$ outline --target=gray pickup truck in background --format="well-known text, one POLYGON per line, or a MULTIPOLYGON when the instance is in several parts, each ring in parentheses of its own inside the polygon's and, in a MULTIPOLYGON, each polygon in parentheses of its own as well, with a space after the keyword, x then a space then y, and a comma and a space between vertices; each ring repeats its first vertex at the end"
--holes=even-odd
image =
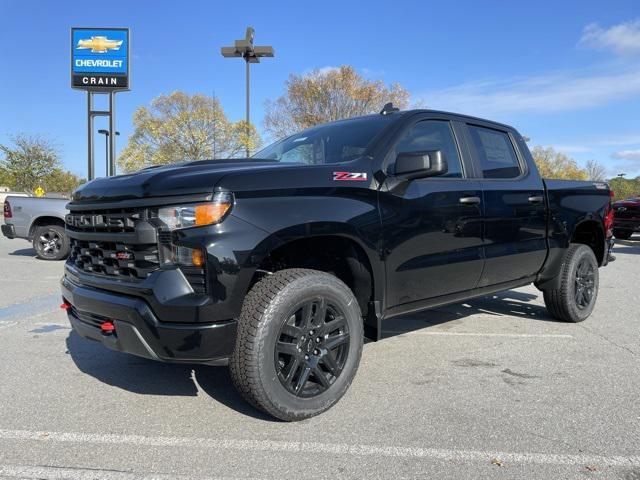
POLYGON ((69 200, 65 198, 44 198, 15 196, 9 195, 4 202, 4 223, 1 227, 3 235, 9 239, 20 238, 31 241, 38 257, 45 260, 63 260, 69 255, 69 240, 65 232, 65 216, 68 212, 66 206, 69 200))

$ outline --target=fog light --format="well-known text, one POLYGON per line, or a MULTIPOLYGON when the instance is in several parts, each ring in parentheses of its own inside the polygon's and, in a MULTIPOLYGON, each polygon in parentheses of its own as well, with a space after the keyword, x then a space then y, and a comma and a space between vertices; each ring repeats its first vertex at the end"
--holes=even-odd
POLYGON ((202 267, 205 265, 205 257, 204 252, 200 249, 194 249, 193 248, 191 257, 193 266, 202 267))

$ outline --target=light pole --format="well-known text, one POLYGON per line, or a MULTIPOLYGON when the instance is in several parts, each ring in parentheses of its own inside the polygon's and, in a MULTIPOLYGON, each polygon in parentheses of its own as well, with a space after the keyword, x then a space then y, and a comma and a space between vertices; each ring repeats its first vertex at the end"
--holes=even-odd
POLYGON ((260 63, 260 57, 274 57, 274 50, 272 46, 254 46, 253 42, 254 40, 255 30, 249 26, 246 30, 245 38, 234 42, 234 46, 226 47, 221 47, 221 54, 226 58, 240 57, 244 59, 246 64, 246 131, 247 137, 246 156, 249 157, 249 142, 250 116, 250 63, 260 63))
MULTIPOLYGON (((105 135, 105 148, 106 170, 106 176, 110 176, 112 172, 114 175, 116 171, 110 172, 109 146, 110 142, 109 141, 109 130, 103 129, 99 129, 97 133, 105 135)), ((120 134, 117 130, 114 133, 115 136, 119 136, 120 134)), ((115 142, 113 144, 115 147, 115 142)))

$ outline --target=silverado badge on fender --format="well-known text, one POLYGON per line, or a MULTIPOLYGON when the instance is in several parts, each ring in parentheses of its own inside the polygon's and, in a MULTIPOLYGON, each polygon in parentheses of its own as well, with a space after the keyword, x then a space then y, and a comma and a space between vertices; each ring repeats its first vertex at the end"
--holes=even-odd
POLYGON ((333 172, 333 181, 367 181, 367 172, 333 172))

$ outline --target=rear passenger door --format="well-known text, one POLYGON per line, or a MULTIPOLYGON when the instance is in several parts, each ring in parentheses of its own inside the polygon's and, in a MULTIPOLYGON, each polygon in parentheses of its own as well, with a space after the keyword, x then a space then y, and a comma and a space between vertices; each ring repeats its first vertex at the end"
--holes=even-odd
POLYGON ((546 236, 546 222, 544 185, 537 171, 529 168, 526 161, 517 146, 517 134, 506 129, 497 128, 491 124, 475 124, 467 123, 467 135, 474 160, 476 170, 481 178, 481 186, 483 193, 484 215, 484 241, 485 265, 478 287, 494 285, 535 275, 543 265, 547 253, 546 236))

